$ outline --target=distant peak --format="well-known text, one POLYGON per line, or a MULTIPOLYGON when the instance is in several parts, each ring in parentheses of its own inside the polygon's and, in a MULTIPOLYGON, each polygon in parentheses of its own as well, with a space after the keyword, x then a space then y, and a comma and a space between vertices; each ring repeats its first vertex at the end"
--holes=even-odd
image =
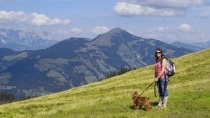
POLYGON ((110 32, 116 33, 119 32, 128 32, 118 27, 116 28, 115 28, 109 31, 110 32))
POLYGON ((109 31, 101 35, 112 35, 115 34, 113 35, 120 34, 131 34, 129 33, 125 30, 122 29, 118 27, 113 29, 112 29, 109 31))
POLYGON ((114 43, 118 44, 119 43, 123 43, 129 41, 134 37, 136 37, 125 30, 122 29, 118 27, 116 28, 115 28, 105 33, 98 36, 94 39, 92 40, 96 43, 94 44, 101 45, 105 45, 109 46, 114 44, 114 43))

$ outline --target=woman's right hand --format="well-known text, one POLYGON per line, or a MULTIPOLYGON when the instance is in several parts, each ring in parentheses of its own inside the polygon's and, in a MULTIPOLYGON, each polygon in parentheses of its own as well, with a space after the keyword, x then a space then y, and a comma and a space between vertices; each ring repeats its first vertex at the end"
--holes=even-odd
POLYGON ((154 81, 157 82, 158 80, 158 78, 154 78, 154 81))

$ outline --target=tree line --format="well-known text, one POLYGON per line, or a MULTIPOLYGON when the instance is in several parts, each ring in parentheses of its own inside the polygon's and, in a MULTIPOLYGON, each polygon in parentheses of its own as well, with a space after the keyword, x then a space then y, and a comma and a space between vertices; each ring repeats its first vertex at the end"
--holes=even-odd
POLYGON ((108 75, 105 79, 108 78, 113 77, 119 75, 121 75, 129 71, 137 69, 136 67, 132 68, 121 68, 119 71, 115 71, 108 75))
POLYGON ((7 93, 0 93, 0 101, 1 105, 3 103, 11 102, 16 100, 14 95, 7 93))

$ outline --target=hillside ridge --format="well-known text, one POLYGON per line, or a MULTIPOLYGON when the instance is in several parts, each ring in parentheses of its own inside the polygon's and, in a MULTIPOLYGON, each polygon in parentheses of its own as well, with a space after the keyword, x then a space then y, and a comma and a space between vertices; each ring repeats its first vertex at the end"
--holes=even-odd
POLYGON ((152 110, 148 112, 144 111, 144 109, 139 109, 138 111, 134 111, 132 108, 133 103, 132 102, 131 96, 134 91, 143 91, 153 80, 153 66, 151 65, 144 68, 139 69, 128 72, 122 75, 117 76, 87 85, 70 89, 59 93, 53 94, 19 102, 16 102, 3 105, 0 106, 0 117, 8 118, 13 116, 14 117, 34 117, 39 118, 43 117, 48 118, 54 118, 58 117, 60 118, 73 117, 82 118, 86 117, 101 118, 126 117, 130 118, 147 117, 184 117, 188 118, 193 117, 210 117, 209 109, 210 109, 209 103, 210 95, 209 91, 210 89, 209 85, 210 83, 210 72, 209 74, 210 66, 210 59, 208 58, 210 55, 210 49, 202 51, 185 55, 178 58, 171 59, 176 63, 177 72, 174 76, 170 78, 169 86, 169 101, 167 109, 160 110, 154 107, 157 103, 158 98, 155 98, 153 94, 153 87, 152 87, 142 95, 151 98, 151 102, 153 106, 152 110))

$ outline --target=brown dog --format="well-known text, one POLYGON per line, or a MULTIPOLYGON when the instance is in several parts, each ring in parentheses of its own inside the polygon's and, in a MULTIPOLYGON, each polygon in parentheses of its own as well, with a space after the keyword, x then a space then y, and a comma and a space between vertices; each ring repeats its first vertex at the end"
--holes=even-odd
POLYGON ((151 105, 150 104, 150 98, 144 97, 140 97, 138 93, 139 92, 134 92, 134 93, 132 97, 134 103, 134 107, 136 110, 140 108, 140 106, 141 108, 143 104, 144 107, 147 111, 152 109, 151 105))

